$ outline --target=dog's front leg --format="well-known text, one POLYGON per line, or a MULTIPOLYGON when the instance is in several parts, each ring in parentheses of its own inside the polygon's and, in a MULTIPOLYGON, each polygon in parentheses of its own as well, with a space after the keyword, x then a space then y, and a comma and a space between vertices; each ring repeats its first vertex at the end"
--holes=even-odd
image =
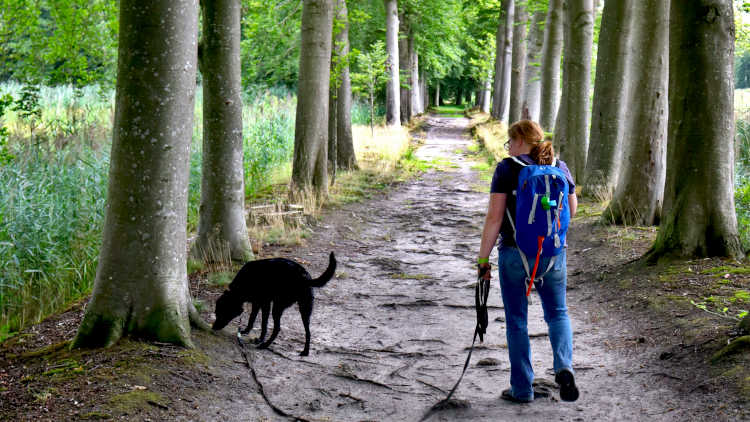
POLYGON ((259 338, 255 340, 256 344, 262 343, 264 340, 267 332, 267 328, 270 310, 270 303, 265 303, 261 305, 261 312, 262 316, 261 325, 261 333, 259 338))
POLYGON ((245 329, 241 331, 241 334, 245 335, 249 333, 252 329, 259 310, 259 306, 254 305, 253 303, 248 323, 245 329))
POLYGON ((274 306, 273 313, 274 326, 271 335, 267 341, 259 345, 258 348, 263 349, 267 348, 276 338, 280 330, 280 320, 284 309, 279 306, 274 306))

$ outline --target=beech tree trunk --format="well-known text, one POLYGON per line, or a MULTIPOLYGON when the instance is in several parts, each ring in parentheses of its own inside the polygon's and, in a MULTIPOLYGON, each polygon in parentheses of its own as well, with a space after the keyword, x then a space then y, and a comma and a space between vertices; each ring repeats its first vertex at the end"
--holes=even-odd
POLYGON ((515 7, 514 0, 503 0, 496 38, 496 47, 494 89, 492 101, 492 116, 498 120, 503 120, 507 113, 510 90, 511 50, 515 7))
POLYGON ((510 124, 521 119, 524 96, 526 61, 526 29, 528 21, 528 14, 522 1, 516 4, 514 16, 512 52, 511 81, 510 95, 509 116, 508 122, 510 124))
POLYGON ((107 202, 101 247, 93 292, 72 347, 108 347, 124 335, 191 346, 189 316, 193 309, 188 287, 186 269, 186 230, 190 140, 193 132, 193 112, 197 61, 198 5, 197 0, 177 0, 170 2, 155 2, 143 0, 119 0, 119 42, 115 110, 107 202))
POLYGON ((490 113, 491 91, 490 93, 491 87, 491 82, 488 78, 485 82, 482 98, 481 108, 484 113, 490 113))
POLYGON ((390 126, 397 126, 401 125, 400 94, 399 53, 398 30, 399 26, 398 9, 396 0, 384 0, 386 12, 386 48, 388 55, 387 68, 388 66, 388 78, 386 86, 386 124, 390 126))
POLYGON ((421 108, 420 91, 419 66, 418 57, 416 49, 416 39, 412 30, 409 35, 408 41, 410 60, 410 68, 411 72, 410 81, 410 115, 413 116, 423 112, 421 108))
POLYGON ((555 127, 555 143, 559 151, 560 157, 565 160, 575 180, 584 180, 584 173, 588 146, 589 100, 590 77, 594 19, 593 10, 593 0, 567 0, 565 14, 564 51, 562 99, 563 104, 560 109, 565 111, 559 113, 555 127))
POLYGON ((421 112, 425 112, 429 105, 429 97, 427 81, 427 75, 424 66, 421 70, 420 84, 421 86, 421 104, 422 102, 421 112))
POLYGON ((327 150, 329 107, 330 67, 333 9, 332 0, 304 0, 302 13, 300 58, 296 116, 294 156, 292 174, 292 197, 302 193, 314 191, 318 196, 325 196, 328 190, 327 169, 327 150))
MULTIPOLYGON (((337 93, 338 89, 334 81, 331 81, 332 84, 329 89, 329 101, 327 149, 327 173, 330 184, 334 184, 337 167, 337 132, 338 128, 337 109, 337 93)), ((336 57, 335 47, 334 45, 331 61, 331 69, 334 69, 336 57)), ((333 1, 338 2, 338 0, 333 1)))
POLYGON ((243 262, 250 260, 253 256, 248 237, 244 211, 244 184, 240 58, 240 0, 203 0, 201 4, 203 16, 203 39, 201 43, 200 66, 203 78, 203 142, 201 200, 197 238, 192 246, 191 255, 200 260, 212 260, 222 257, 228 252, 232 260, 243 262))
MULTIPOLYGON (((626 139, 635 137, 625 133, 624 128, 629 110, 628 100, 630 96, 629 87, 630 76, 627 72, 634 67, 627 64, 632 56, 643 52, 631 50, 631 46, 639 45, 631 42, 632 35, 631 24, 637 24, 633 19, 633 9, 639 7, 628 1, 607 1, 604 6, 600 30, 592 111, 589 148, 585 174, 586 178, 582 186, 584 194, 603 200, 611 198, 618 181, 626 139)), ((635 85, 636 91, 641 90, 635 85)))
POLYGON ((521 114, 534 121, 539 121, 541 88, 541 59, 544 37, 544 31, 543 27, 546 14, 542 11, 537 11, 533 13, 530 25, 526 59, 524 80, 525 84, 523 101, 521 114))
MULTIPOLYGON (((337 146, 336 151, 338 168, 345 170, 357 169, 358 165, 353 145, 353 141, 351 121, 351 113, 352 95, 350 71, 348 62, 342 68, 340 77, 341 81, 338 90, 336 106, 337 126, 337 146)), ((348 57, 350 49, 349 44, 349 29, 348 12, 345 0, 337 0, 337 19, 344 22, 342 29, 336 36, 336 41, 340 49, 341 57, 348 57)))
POLYGON ((411 110, 411 89, 412 85, 411 74, 411 57, 409 49, 409 25, 405 16, 400 16, 399 19, 400 34, 398 43, 399 49, 399 68, 403 73, 404 80, 400 87, 400 118, 403 125, 410 121, 412 115, 411 110))
POLYGON ((544 30, 544 39, 541 63, 541 99, 539 123, 545 131, 556 131, 554 126, 558 112, 560 96, 560 67, 562 54, 563 40, 563 0, 549 0, 548 12, 544 30))
POLYGON ((627 108, 626 131, 630 138, 625 153, 625 159, 615 194, 603 216, 605 220, 632 225, 656 225, 660 217, 666 173, 667 98, 668 78, 669 4, 661 0, 642 0, 634 10, 630 31, 633 37, 633 45, 638 46, 629 62, 632 69, 629 73, 630 95, 627 108))
POLYGON ((687 257, 718 256, 743 257, 739 240, 734 199, 734 120, 733 99, 734 29, 733 2, 729 0, 694 0, 687 2, 673 2, 670 9, 669 46, 670 69, 674 69, 669 80, 668 162, 664 204, 664 214, 655 243, 649 255, 652 260, 665 255, 687 257))
POLYGON ((441 104, 440 85, 440 83, 438 82, 436 83, 435 94, 435 106, 440 106, 441 104))

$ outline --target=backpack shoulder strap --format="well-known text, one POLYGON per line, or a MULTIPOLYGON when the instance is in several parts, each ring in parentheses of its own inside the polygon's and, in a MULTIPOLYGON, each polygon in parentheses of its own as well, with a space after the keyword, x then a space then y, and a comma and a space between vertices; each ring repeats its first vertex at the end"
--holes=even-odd
POLYGON ((521 160, 514 156, 510 156, 509 158, 510 158, 515 162, 523 167, 525 167, 528 165, 522 161, 521 160))

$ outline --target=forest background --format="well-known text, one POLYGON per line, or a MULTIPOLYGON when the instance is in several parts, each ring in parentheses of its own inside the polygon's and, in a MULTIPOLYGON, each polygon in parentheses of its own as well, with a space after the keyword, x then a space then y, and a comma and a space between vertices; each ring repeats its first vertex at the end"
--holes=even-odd
MULTIPOLYGON (((117 1, 110 0, 0 0, 0 213, 0 340, 90 292, 95 274, 104 215, 114 108, 118 29, 117 1), (38 295, 40 284, 48 294, 38 295)), ((246 198, 262 195, 276 181, 290 178, 293 151, 302 0, 242 1, 241 53, 243 97, 243 144, 246 198)), ((476 95, 493 73, 497 24, 501 9, 500 0, 399 1, 399 5, 417 15, 410 20, 419 47, 419 59, 431 102, 461 105, 478 102, 476 95)), ((736 153, 735 193, 737 218, 744 250, 750 249, 750 12, 746 3, 736 1, 735 87, 736 153)), ((348 0, 350 26, 351 62, 356 98, 351 121, 357 126, 371 123, 365 74, 368 60, 377 58, 386 32, 385 9, 380 0, 348 0)), ((200 199, 202 148, 202 107, 199 72, 190 167, 188 232, 197 230, 200 199)), ((376 108, 375 123, 382 124, 385 118, 385 84, 379 81, 374 92, 376 108)), ((528 11, 547 8, 547 0, 527 0, 528 11)), ((597 8, 594 30, 594 49, 597 45, 602 7, 597 8)), ((594 52, 591 75, 593 86, 596 66, 594 52)))

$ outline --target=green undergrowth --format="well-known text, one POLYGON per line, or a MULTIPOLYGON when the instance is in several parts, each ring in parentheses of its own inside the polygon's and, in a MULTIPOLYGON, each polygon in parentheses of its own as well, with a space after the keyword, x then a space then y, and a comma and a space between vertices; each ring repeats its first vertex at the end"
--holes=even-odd
POLYGON ((440 117, 444 117, 461 118, 465 117, 464 112, 466 107, 462 105, 461 106, 453 105, 445 105, 441 106, 435 106, 431 107, 429 111, 439 115, 440 117))

